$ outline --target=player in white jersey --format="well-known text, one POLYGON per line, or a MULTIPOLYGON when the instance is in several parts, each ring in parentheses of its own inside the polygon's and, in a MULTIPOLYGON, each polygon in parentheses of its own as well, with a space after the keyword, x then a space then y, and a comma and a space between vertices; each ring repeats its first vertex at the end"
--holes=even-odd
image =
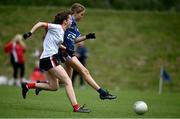
MULTIPOLYGON (((57 55, 59 46, 64 47, 61 45, 64 39, 64 32, 71 24, 72 23, 71 18, 71 12, 69 11, 59 12, 55 17, 54 24, 50 23, 43 22, 39 22, 33 26, 33 27, 30 32, 26 33, 23 35, 24 39, 26 39, 32 35, 35 31, 41 27, 43 27, 47 29, 47 33, 44 39, 43 44, 43 51, 40 57, 40 69, 44 70, 46 73, 48 80, 49 80, 48 83, 37 83, 33 82, 27 83, 26 82, 22 83, 22 93, 24 100, 26 97, 26 95, 29 89, 34 89, 38 88, 39 89, 51 91, 55 91, 58 90, 59 86, 59 80, 63 80, 65 83, 65 87, 67 95, 73 107, 73 111, 76 112, 81 112, 86 113, 90 112, 90 110, 86 108, 82 107, 81 108, 77 102, 76 98, 72 84, 71 80, 64 69, 60 64, 59 61, 60 61, 58 56, 57 55)), ((63 48, 66 49, 66 47, 63 48)))

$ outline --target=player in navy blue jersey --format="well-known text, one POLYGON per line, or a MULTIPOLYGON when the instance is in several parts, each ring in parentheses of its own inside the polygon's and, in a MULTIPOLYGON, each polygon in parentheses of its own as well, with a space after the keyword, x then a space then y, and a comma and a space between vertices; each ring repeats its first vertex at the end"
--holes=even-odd
MULTIPOLYGON (((64 40, 63 44, 66 48, 66 50, 62 49, 59 49, 59 56, 64 58, 60 59, 65 63, 65 67, 64 67, 69 76, 72 77, 72 73, 73 69, 74 69, 80 73, 88 84, 96 90, 100 95, 100 99, 114 99, 117 97, 113 95, 112 95, 100 87, 95 81, 90 74, 86 67, 82 65, 75 55, 75 44, 82 41, 90 39, 94 39, 96 38, 95 33, 90 33, 82 37, 79 31, 77 26, 77 22, 79 22, 84 15, 85 13, 85 7, 82 5, 78 3, 74 3, 71 8, 70 10, 72 11, 72 23, 70 28, 66 29, 64 36, 64 40)), ((40 93, 38 92, 40 91, 36 90, 36 94, 40 93)))

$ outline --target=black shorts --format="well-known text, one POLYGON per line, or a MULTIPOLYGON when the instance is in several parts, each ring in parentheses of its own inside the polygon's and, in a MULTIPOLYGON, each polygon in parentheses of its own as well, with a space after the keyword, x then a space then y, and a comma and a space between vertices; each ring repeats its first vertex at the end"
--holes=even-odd
POLYGON ((60 60, 57 54, 54 55, 46 58, 40 59, 40 61, 39 66, 41 70, 43 70, 47 71, 52 68, 57 66, 60 65, 60 60))

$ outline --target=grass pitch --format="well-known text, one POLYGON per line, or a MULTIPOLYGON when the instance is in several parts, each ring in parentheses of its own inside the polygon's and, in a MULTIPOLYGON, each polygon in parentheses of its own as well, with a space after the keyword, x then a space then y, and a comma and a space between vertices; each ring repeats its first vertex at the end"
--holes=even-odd
POLYGON ((179 114, 180 106, 180 93, 175 93, 165 92, 161 95, 158 95, 157 92, 149 91, 129 90, 111 91, 112 93, 117 95, 118 98, 115 100, 100 100, 97 93, 92 89, 88 87, 84 89, 80 89, 76 88, 75 90, 79 104, 86 104, 88 108, 89 108, 93 111, 87 114, 77 113, 72 113, 72 108, 66 95, 64 88, 60 88, 57 92, 48 92, 44 91, 38 96, 34 95, 34 90, 29 91, 28 96, 27 94, 27 99, 24 100, 21 95, 21 89, 16 87, 0 86, 0 118, 13 118, 11 117, 19 118, 40 118, 38 117, 47 118, 120 118, 124 117, 129 118, 163 118, 180 118, 180 112, 179 114), (145 114, 140 116, 135 114, 132 109, 133 103, 138 100, 144 100, 148 105, 149 110, 145 114))
MULTIPOLYGON (((101 101, 98 96, 98 95, 93 89, 89 88, 83 89, 85 90, 76 89, 76 93, 79 104, 86 104, 88 108, 92 109, 92 113, 86 114, 73 113, 72 108, 67 98, 63 87, 58 92, 42 92, 39 96, 35 96, 34 91, 30 91, 25 101, 22 97, 20 88, 4 86, 0 86, 0 117, 5 118, 9 118, 14 117, 18 118, 22 117, 37 118, 39 117, 46 118, 100 118, 151 118, 155 117, 172 118, 180 118, 180 83, 179 79, 180 75, 180 57, 180 46, 179 48, 180 40, 180 12, 156 12, 140 11, 142 12, 130 11, 100 10, 88 9, 85 17, 79 25, 79 29, 83 35, 90 32, 95 32, 97 36, 96 42, 85 42, 89 50, 88 68, 96 82, 104 87, 109 87, 112 89, 119 89, 119 91, 110 91, 119 97, 115 100, 107 100, 101 101), (159 80, 159 69, 163 66, 167 67, 168 71, 171 75, 173 80, 170 88, 168 84, 163 86, 165 92, 161 95, 156 94, 159 80), (148 105, 149 111, 141 116, 135 114, 132 109, 133 103, 138 100, 144 100, 148 105)), ((0 6, 1 15, 0 20, 0 38, 1 36, 0 45, 1 48, 0 53, 1 54, 0 61, 0 75, 4 75, 11 78, 12 73, 12 69, 9 63, 9 55, 5 54, 3 48, 6 43, 17 33, 22 33, 27 32, 37 21, 52 21, 56 13, 65 8, 53 7, 42 7, 4 6, 0 6)), ((31 56, 35 49, 36 48, 41 48, 43 30, 34 34, 31 38, 31 40, 25 41, 29 48, 26 52, 26 78, 28 78, 34 67, 35 58, 31 56)))

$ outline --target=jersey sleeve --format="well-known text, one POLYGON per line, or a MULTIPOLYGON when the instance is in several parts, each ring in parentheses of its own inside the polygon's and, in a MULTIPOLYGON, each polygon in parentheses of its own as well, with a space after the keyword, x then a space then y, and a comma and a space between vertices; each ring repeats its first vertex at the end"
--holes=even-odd
POLYGON ((81 34, 79 30, 78 31, 78 27, 76 31, 76 36, 79 37, 81 36, 81 34))
POLYGON ((58 25, 50 23, 47 24, 47 28, 48 30, 51 29, 55 29, 59 28, 58 25))

